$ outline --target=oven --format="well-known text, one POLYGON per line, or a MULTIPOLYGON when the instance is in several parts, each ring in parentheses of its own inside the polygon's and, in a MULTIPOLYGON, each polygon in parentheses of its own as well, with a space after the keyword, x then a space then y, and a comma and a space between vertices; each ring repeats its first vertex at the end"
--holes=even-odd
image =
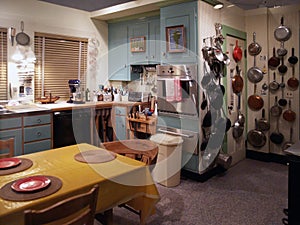
POLYGON ((188 64, 186 65, 157 65, 157 93, 158 113, 165 115, 171 114, 174 116, 198 116, 198 75, 197 65, 193 64, 188 64))

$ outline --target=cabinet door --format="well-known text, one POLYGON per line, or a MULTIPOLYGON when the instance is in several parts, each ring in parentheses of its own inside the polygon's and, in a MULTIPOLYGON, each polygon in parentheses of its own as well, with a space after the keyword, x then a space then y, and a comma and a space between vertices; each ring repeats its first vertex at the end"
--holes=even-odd
POLYGON ((126 118, 127 117, 123 116, 116 115, 115 120, 115 129, 116 139, 119 140, 125 140, 127 139, 126 130, 126 118))
POLYGON ((109 42, 108 44, 109 48, 108 59, 108 73, 109 71, 108 79, 111 80, 121 80, 128 81, 129 79, 129 68, 130 68, 128 64, 128 49, 129 51, 127 39, 128 41, 127 30, 127 26, 122 23, 121 24, 117 23, 119 24, 109 24, 109 29, 108 38, 109 42))
POLYGON ((197 63, 197 57, 198 53, 197 48, 197 35, 198 37, 197 30, 197 1, 193 1, 195 2, 184 3, 176 5, 161 8, 161 47, 163 54, 161 59, 162 63, 171 64, 176 64, 197 63), (179 25, 184 25, 185 42, 186 48, 184 52, 167 52, 166 33, 166 27, 181 26, 179 25))
POLYGON ((24 144, 24 154, 26 154, 42 151, 51 149, 51 141, 49 138, 48 140, 38 141, 24 144))
POLYGON ((130 24, 128 30, 128 41, 130 44, 129 49, 130 47, 129 56, 129 62, 131 65, 138 64, 143 64, 148 62, 148 57, 149 47, 148 42, 149 44, 148 34, 149 32, 148 27, 148 23, 146 22, 142 22, 144 23, 138 23, 130 24), (144 37, 145 38, 144 41, 145 46, 144 51, 140 51, 134 52, 132 50, 133 44, 134 44, 132 40, 134 38, 142 38, 144 37))
POLYGON ((22 129, 20 128, 21 129, 8 130, 0 131, 0 138, 1 140, 5 140, 10 138, 14 138, 14 154, 15 156, 22 155, 23 151, 22 150, 22 129))
POLYGON ((151 64, 159 64, 161 59, 161 53, 160 28, 160 19, 156 19, 149 22, 150 27, 149 40, 149 48, 148 63, 151 64))

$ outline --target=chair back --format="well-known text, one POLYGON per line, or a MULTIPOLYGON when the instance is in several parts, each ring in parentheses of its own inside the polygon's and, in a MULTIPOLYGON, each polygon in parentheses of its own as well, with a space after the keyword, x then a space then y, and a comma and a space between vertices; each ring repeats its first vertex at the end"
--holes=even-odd
POLYGON ((0 140, 0 158, 9 158, 14 156, 14 138, 10 138, 5 140, 0 140))
POLYGON ((48 224, 48 223, 60 225, 62 224, 67 225, 93 225, 94 221, 94 217, 96 209, 97 199, 99 189, 99 185, 96 185, 88 192, 70 197, 59 202, 51 206, 44 209, 38 210, 27 210, 24 212, 25 216, 25 225, 37 225, 48 224), (68 219, 66 222, 66 217, 68 219))

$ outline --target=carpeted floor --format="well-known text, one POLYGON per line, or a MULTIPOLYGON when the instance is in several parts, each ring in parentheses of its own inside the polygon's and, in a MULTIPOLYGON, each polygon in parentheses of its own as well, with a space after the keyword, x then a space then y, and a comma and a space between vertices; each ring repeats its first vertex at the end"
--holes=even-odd
MULTIPOLYGON (((282 209, 287 208, 288 184, 288 167, 281 164, 246 159, 231 168, 224 174, 216 176, 203 183, 188 179, 182 178, 179 186, 171 188, 167 188, 158 184, 157 186, 161 196, 161 200, 156 207, 157 213, 148 218, 147 225, 282 225, 281 220, 284 216, 282 209)), ((139 224, 139 217, 125 209, 116 207, 114 210, 114 225, 132 225, 139 224)))

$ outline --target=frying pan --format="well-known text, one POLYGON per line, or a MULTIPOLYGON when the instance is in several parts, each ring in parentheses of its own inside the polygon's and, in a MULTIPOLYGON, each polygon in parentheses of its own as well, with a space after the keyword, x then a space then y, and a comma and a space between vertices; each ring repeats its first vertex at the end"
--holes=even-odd
POLYGON ((248 47, 248 51, 251 56, 255 56, 259 54, 261 52, 262 48, 256 41, 256 34, 257 33, 253 32, 253 41, 248 47))
POLYGON ((298 62, 298 58, 294 55, 294 50, 296 49, 292 48, 292 54, 288 59, 288 60, 290 64, 294 65, 298 62))
POLYGON ((235 62, 239 62, 242 58, 242 51, 240 47, 238 45, 238 40, 236 40, 236 44, 234 49, 233 52, 233 57, 235 61, 235 62))
POLYGON ((282 109, 278 104, 278 98, 279 97, 275 96, 275 101, 273 106, 271 107, 270 112, 273 117, 279 117, 282 113, 282 109))
POLYGON ((279 27, 274 30, 274 36, 277 41, 286 41, 290 39, 292 33, 291 32, 290 28, 288 28, 288 27, 284 25, 284 19, 285 18, 281 17, 281 23, 279 27))
POLYGON ((25 22, 21 21, 21 32, 19 32, 16 36, 16 42, 21 45, 24 46, 25 46, 29 45, 30 39, 30 38, 27 34, 23 32, 24 30, 24 23, 25 22))
POLYGON ((235 139, 237 139, 242 136, 242 135, 244 131, 244 127, 245 117, 244 119, 240 118, 240 115, 244 116, 243 115, 242 113, 241 115, 240 108, 240 95, 238 95, 239 99, 238 97, 237 113, 237 118, 235 122, 234 123, 232 131, 232 134, 235 139))
POLYGON ((238 102, 237 106, 238 112, 238 122, 242 125, 244 125, 245 121, 245 117, 240 110, 241 100, 241 95, 239 92, 238 97, 238 102))
POLYGON ((295 121, 296 117, 296 113, 291 109, 291 100, 289 100, 289 107, 288 109, 284 111, 283 116, 283 117, 286 121, 291 122, 295 121))
POLYGON ((279 89, 280 85, 279 84, 276 80, 276 74, 274 71, 273 76, 273 80, 269 85, 269 87, 270 91, 274 93, 275 92, 279 89))
POLYGON ((264 106, 264 102, 262 98, 260 97, 262 96, 257 95, 256 92, 256 84, 254 84, 254 94, 248 97, 248 105, 251 110, 256 111, 260 110, 264 106))
POLYGON ((287 141, 283 144, 282 149, 283 150, 285 150, 293 145, 295 143, 292 141, 293 133, 293 129, 291 126, 290 131, 290 137, 289 141, 287 141))
POLYGON ((268 61, 268 67, 269 65, 270 69, 274 69, 273 70, 277 68, 278 67, 280 63, 280 59, 277 57, 276 56, 275 51, 275 47, 273 47, 273 55, 268 61))
POLYGON ((276 130, 271 133, 270 138, 270 139, 273 143, 278 145, 282 143, 284 139, 284 138, 283 134, 279 132, 279 118, 277 118, 276 126, 276 130))
POLYGON ((240 75, 240 71, 238 65, 236 67, 236 74, 232 79, 232 87, 233 93, 238 94, 242 92, 244 84, 243 79, 240 75))
POLYGON ((292 67, 292 77, 288 79, 287 84, 292 91, 293 89, 293 91, 297 89, 299 85, 299 80, 295 77, 294 73, 295 71, 294 64, 292 67))
POLYGON ((204 110, 207 106, 207 101, 204 91, 203 93, 203 99, 201 105, 201 109, 204 110))
POLYGON ((279 98, 278 104, 283 107, 285 107, 287 105, 287 101, 284 97, 284 91, 285 85, 284 80, 284 76, 281 76, 282 82, 281 80, 280 87, 282 92, 282 96, 280 100, 279 98))
POLYGON ((255 129, 250 130, 247 134, 247 140, 252 146, 256 147, 260 147, 264 146, 266 142, 266 138, 265 134, 261 131, 257 130, 257 119, 255 119, 255 129))
POLYGON ((260 82, 263 78, 263 74, 261 70, 257 67, 256 66, 256 56, 254 56, 254 66, 249 69, 247 73, 247 76, 250 82, 255 83, 256 83, 260 82))
POLYGON ((280 66, 278 67, 278 71, 282 74, 284 75, 287 71, 288 69, 286 65, 284 65, 284 58, 282 55, 281 59, 281 63, 282 62, 280 66))
POLYGON ((285 56, 287 53, 287 49, 284 48, 284 43, 283 40, 280 44, 280 48, 277 49, 277 52, 278 56, 285 56))
POLYGON ((265 110, 263 107, 262 112, 262 118, 257 121, 257 129, 261 131, 268 131, 270 128, 270 124, 265 118, 265 110))

